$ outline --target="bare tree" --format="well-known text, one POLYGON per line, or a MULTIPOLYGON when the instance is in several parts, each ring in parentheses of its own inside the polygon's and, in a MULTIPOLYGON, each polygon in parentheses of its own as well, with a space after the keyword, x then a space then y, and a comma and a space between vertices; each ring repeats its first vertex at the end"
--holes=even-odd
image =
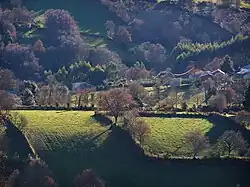
POLYGON ((130 33, 127 29, 127 28, 123 26, 119 26, 118 29, 117 33, 116 34, 116 38, 118 41, 122 41, 120 42, 127 44, 125 43, 132 42, 132 38, 130 33))
POLYGON ((117 53, 109 50, 108 48, 104 47, 98 47, 90 51, 89 61, 90 61, 92 65, 106 65, 111 62, 112 62, 116 64, 121 64, 122 60, 121 59, 117 53))
POLYGON ((236 154, 236 155, 240 153, 238 152, 245 151, 247 147, 247 143, 242 136, 241 132, 238 131, 238 132, 231 130, 227 130, 221 135, 217 142, 217 148, 221 150, 219 151, 226 152, 227 152, 227 156, 230 157, 232 153, 236 154))
POLYGON ((63 105, 65 106, 68 102, 69 95, 70 95, 68 87, 64 85, 60 85, 56 86, 55 90, 56 94, 55 92, 55 97, 56 103, 60 104, 58 105, 63 105))
POLYGON ((107 30, 107 34, 108 38, 113 39, 115 34, 115 24, 112 20, 108 20, 105 24, 106 30, 107 30))
POLYGON ((208 147, 209 145, 209 141, 208 137, 207 137, 200 132, 202 131, 197 130, 193 130, 195 131, 192 131, 187 134, 186 134, 185 138, 186 142, 188 145, 188 147, 193 154, 193 158, 196 158, 199 152, 204 149, 208 147))
POLYGON ((123 125, 125 129, 129 130, 130 128, 130 127, 134 126, 134 125, 137 121, 137 117, 139 116, 137 111, 135 109, 128 111, 124 112, 123 117, 123 125))
POLYGON ((183 100, 183 95, 178 93, 178 91, 179 90, 175 89, 171 91, 166 99, 170 105, 171 102, 175 108, 179 108, 177 107, 182 104, 183 100))
POLYGON ((76 182, 76 187, 103 187, 105 186, 103 180, 99 177, 97 175, 92 169, 88 169, 84 170, 81 174, 77 176, 76 180, 75 184, 76 182))
POLYGON ((66 86, 62 85, 54 84, 50 83, 49 85, 45 85, 41 86, 36 96, 36 100, 37 104, 42 105, 63 105, 65 106, 69 101, 70 94, 69 90, 66 86))
POLYGON ((144 121, 142 120, 136 120, 136 122, 134 124, 129 127, 129 131, 134 138, 138 139, 138 140, 141 146, 143 144, 145 139, 150 133, 150 125, 144 121))
POLYGON ((134 83, 130 84, 128 88, 129 88, 129 93, 134 97, 132 98, 139 99, 143 99, 147 94, 147 93, 144 87, 141 85, 137 83, 134 83))
POLYGON ((223 111, 227 106, 227 101, 225 96, 221 94, 214 96, 210 98, 209 102, 210 106, 215 107, 219 112, 223 112, 223 111))
POLYGON ((115 119, 115 121, 113 122, 117 123, 118 117, 122 115, 124 111, 128 110, 131 106, 133 104, 133 100, 131 95, 125 90, 123 89, 117 88, 109 91, 104 92, 100 94, 99 93, 98 104, 98 108, 101 110, 108 111, 109 113, 109 115, 113 116, 115 119))
POLYGON ((7 90, 12 89, 16 87, 16 81, 15 81, 13 72, 9 71, 11 70, 5 69, 0 69, 0 90, 7 90))
POLYGON ((233 89, 229 87, 230 88, 225 89, 224 93, 227 101, 227 104, 230 104, 234 102, 236 96, 236 92, 233 90, 235 89, 233 89))
POLYGON ((7 114, 8 110, 12 109, 15 104, 16 104, 15 101, 14 96, 5 91, 1 91, 0 89, 0 115, 4 113, 4 110, 7 114))
POLYGON ((202 85, 204 89, 205 96, 205 100, 206 104, 208 104, 209 96, 211 95, 208 94, 209 90, 211 90, 214 86, 214 81, 210 78, 206 80, 202 83, 202 85))

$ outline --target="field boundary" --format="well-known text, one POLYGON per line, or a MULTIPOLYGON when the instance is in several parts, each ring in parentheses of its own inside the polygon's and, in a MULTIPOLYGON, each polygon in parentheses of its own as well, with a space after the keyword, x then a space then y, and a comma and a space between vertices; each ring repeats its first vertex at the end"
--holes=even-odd
MULTIPOLYGON (((8 119, 4 119, 4 122, 7 129, 12 131, 18 134, 23 140, 24 146, 26 146, 29 153, 30 154, 26 156, 31 156, 35 159, 39 159, 39 157, 29 140, 25 134, 13 123, 8 119)), ((14 138, 16 137, 11 137, 14 138)))

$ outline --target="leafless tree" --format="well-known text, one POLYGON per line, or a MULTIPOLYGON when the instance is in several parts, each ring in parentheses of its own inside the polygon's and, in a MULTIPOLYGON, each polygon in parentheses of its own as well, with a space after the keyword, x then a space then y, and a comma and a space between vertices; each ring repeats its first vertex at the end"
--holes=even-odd
POLYGON ((10 70, 6 69, 0 69, 0 90, 7 90, 12 89, 16 87, 16 80, 14 79, 14 75, 10 70))
POLYGON ((136 120, 136 122, 132 125, 129 127, 129 131, 134 138, 138 139, 138 140, 141 146, 143 144, 146 137, 149 136, 150 132, 150 125, 144 121, 142 120, 136 120))
POLYGON ((137 118, 139 115, 137 111, 138 110, 132 109, 134 110, 131 110, 124 112, 123 117, 123 125, 125 129, 129 130, 130 128, 130 127, 134 126, 137 121, 137 118))
POLYGON ((108 20, 105 24, 106 30, 107 30, 107 34, 108 38, 113 39, 115 34, 115 24, 112 20, 108 20))
POLYGON ((236 155, 240 153, 238 152, 245 151, 247 147, 247 143, 242 136, 241 132, 238 131, 238 132, 231 130, 227 130, 221 135, 217 142, 217 148, 221 150, 219 151, 226 152, 227 152, 227 156, 230 157, 232 153, 236 154, 236 155))
POLYGON ((133 103, 133 101, 132 97, 126 90, 118 88, 114 89, 112 89, 112 90, 100 93, 98 99, 98 108, 101 110, 108 111, 110 115, 114 117, 115 119, 115 121, 113 122, 117 123, 118 117, 122 115, 123 113, 129 109, 133 103))
POLYGON ((208 104, 209 94, 208 96, 208 91, 212 89, 214 86, 214 81, 210 78, 208 78, 208 79, 202 82, 202 86, 204 89, 205 96, 205 100, 206 104, 208 104))
POLYGON ((92 65, 98 65, 96 64, 102 65, 106 65, 111 62, 115 63, 116 64, 120 64, 122 61, 118 54, 115 52, 111 51, 105 47, 98 47, 96 48, 90 52, 89 61, 90 61, 92 65))
POLYGON ((126 27, 122 26, 119 26, 116 34, 116 38, 118 41, 122 41, 121 42, 126 44, 127 43, 132 42, 132 39, 131 34, 126 27))
POLYGON ((130 68, 125 71, 125 77, 129 80, 136 80, 149 78, 151 74, 152 73, 145 68, 133 67, 130 68))
POLYGON ((224 90, 224 94, 226 98, 227 102, 227 104, 230 104, 234 102, 236 96, 236 92, 234 91, 235 90, 230 87, 224 90))
POLYGON ((193 158, 196 158, 199 152, 204 149, 208 147, 209 145, 209 139, 198 130, 193 130, 195 131, 191 131, 185 136, 185 140, 187 144, 187 148, 193 153, 193 158))
POLYGON ((141 85, 137 83, 133 83, 129 85, 128 90, 129 88, 129 93, 134 97, 132 98, 139 99, 143 99, 147 94, 147 93, 144 87, 141 85))
POLYGON ((227 106, 227 101, 225 95, 219 94, 220 95, 212 96, 209 101, 210 105, 211 106, 216 108, 219 112, 223 112, 223 111, 227 106))
POLYGON ((10 109, 12 109, 15 104, 16 104, 15 101, 14 95, 7 93, 9 92, 3 91, 0 90, 0 116, 4 114, 5 111, 5 115, 10 109))

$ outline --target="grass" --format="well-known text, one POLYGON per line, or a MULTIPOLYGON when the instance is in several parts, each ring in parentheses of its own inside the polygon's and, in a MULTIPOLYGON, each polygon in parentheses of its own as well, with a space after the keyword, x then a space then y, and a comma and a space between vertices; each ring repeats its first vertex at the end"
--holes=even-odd
POLYGON ((68 112, 64 111, 44 111, 40 112, 36 111, 21 111, 22 114, 27 117, 29 125, 28 129, 26 130, 27 136, 30 140, 36 146, 34 147, 39 147, 39 150, 43 150, 52 151, 58 148, 63 148, 69 150, 74 147, 74 143, 67 141, 73 139, 80 140, 83 135, 88 139, 93 137, 108 129, 105 127, 103 127, 91 117, 93 114, 93 112, 80 112, 72 111, 68 112))
MULTIPOLYGON (((18 111, 27 117, 29 124, 26 133, 41 158, 45 160, 54 172, 56 178, 62 187, 73 186, 74 177, 84 169, 91 168, 95 170, 105 181, 106 185, 109 187, 117 186, 122 187, 132 186, 141 187, 164 186, 209 187, 214 186, 235 187, 238 182, 243 186, 249 186, 248 175, 248 167, 239 165, 227 164, 222 165, 218 164, 206 165, 175 162, 170 161, 166 162, 149 161, 140 153, 134 143, 128 135, 119 129, 107 130, 109 128, 98 123, 92 116, 94 112, 68 111, 18 111)), ((214 130, 214 126, 208 122, 200 119, 195 119, 195 123, 191 123, 193 119, 153 119, 148 119, 153 128, 152 135, 146 144, 157 151, 169 149, 168 146, 173 150, 176 146, 181 145, 183 133, 195 127, 202 126, 203 131, 208 134, 214 130)), ((213 139, 221 133, 226 127, 222 125, 221 131, 215 136, 210 135, 213 139)))
POLYGON ((146 140, 145 145, 148 149, 151 149, 151 152, 160 154, 161 153, 166 153, 185 154, 190 152, 188 147, 185 144, 185 135, 189 132, 195 129, 199 129, 201 131, 205 134, 210 130, 212 129, 213 125, 212 123, 205 119, 173 118, 143 118, 145 121, 151 125, 151 133, 150 137, 146 140))

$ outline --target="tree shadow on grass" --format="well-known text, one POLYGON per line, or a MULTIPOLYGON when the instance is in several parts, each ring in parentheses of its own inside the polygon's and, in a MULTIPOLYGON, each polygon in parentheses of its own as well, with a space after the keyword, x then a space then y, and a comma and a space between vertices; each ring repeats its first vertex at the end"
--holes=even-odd
POLYGON ((239 132, 241 132, 244 139, 249 143, 250 143, 250 131, 236 123, 232 120, 230 118, 217 115, 212 115, 207 118, 207 120, 210 122, 214 124, 214 126, 205 134, 210 138, 210 142, 213 144, 216 143, 217 139, 227 130, 241 131, 239 132))
POLYGON ((103 115, 99 114, 96 114, 91 116, 92 119, 97 121, 98 122, 103 126, 108 126, 113 124, 111 123, 113 123, 111 119, 103 115))
POLYGON ((8 141, 8 154, 11 158, 11 156, 15 156, 17 154, 20 158, 21 159, 27 159, 29 154, 34 156, 30 147, 26 139, 22 133, 20 131, 12 122, 8 121, 5 122, 6 127, 5 132, 5 136, 7 137, 8 141))
POLYGON ((248 169, 241 166, 213 164, 202 164, 191 162, 183 162, 167 160, 165 161, 149 158, 144 155, 142 149, 138 146, 134 142, 128 133, 118 127, 114 127, 111 131, 107 131, 93 137, 87 136, 77 137, 73 137, 67 140, 67 142, 75 141, 74 145, 67 150, 67 146, 56 149, 52 151, 46 151, 41 154, 50 167, 54 172, 56 178, 61 186, 64 187, 73 186, 73 182, 76 175, 83 171, 84 169, 91 168, 103 179, 108 187, 126 187, 130 186, 141 187, 164 186, 187 187, 209 187, 214 186, 235 187, 237 183, 243 184, 241 186, 249 186, 250 181, 248 181, 248 169), (104 137, 103 141, 99 141, 104 137))

